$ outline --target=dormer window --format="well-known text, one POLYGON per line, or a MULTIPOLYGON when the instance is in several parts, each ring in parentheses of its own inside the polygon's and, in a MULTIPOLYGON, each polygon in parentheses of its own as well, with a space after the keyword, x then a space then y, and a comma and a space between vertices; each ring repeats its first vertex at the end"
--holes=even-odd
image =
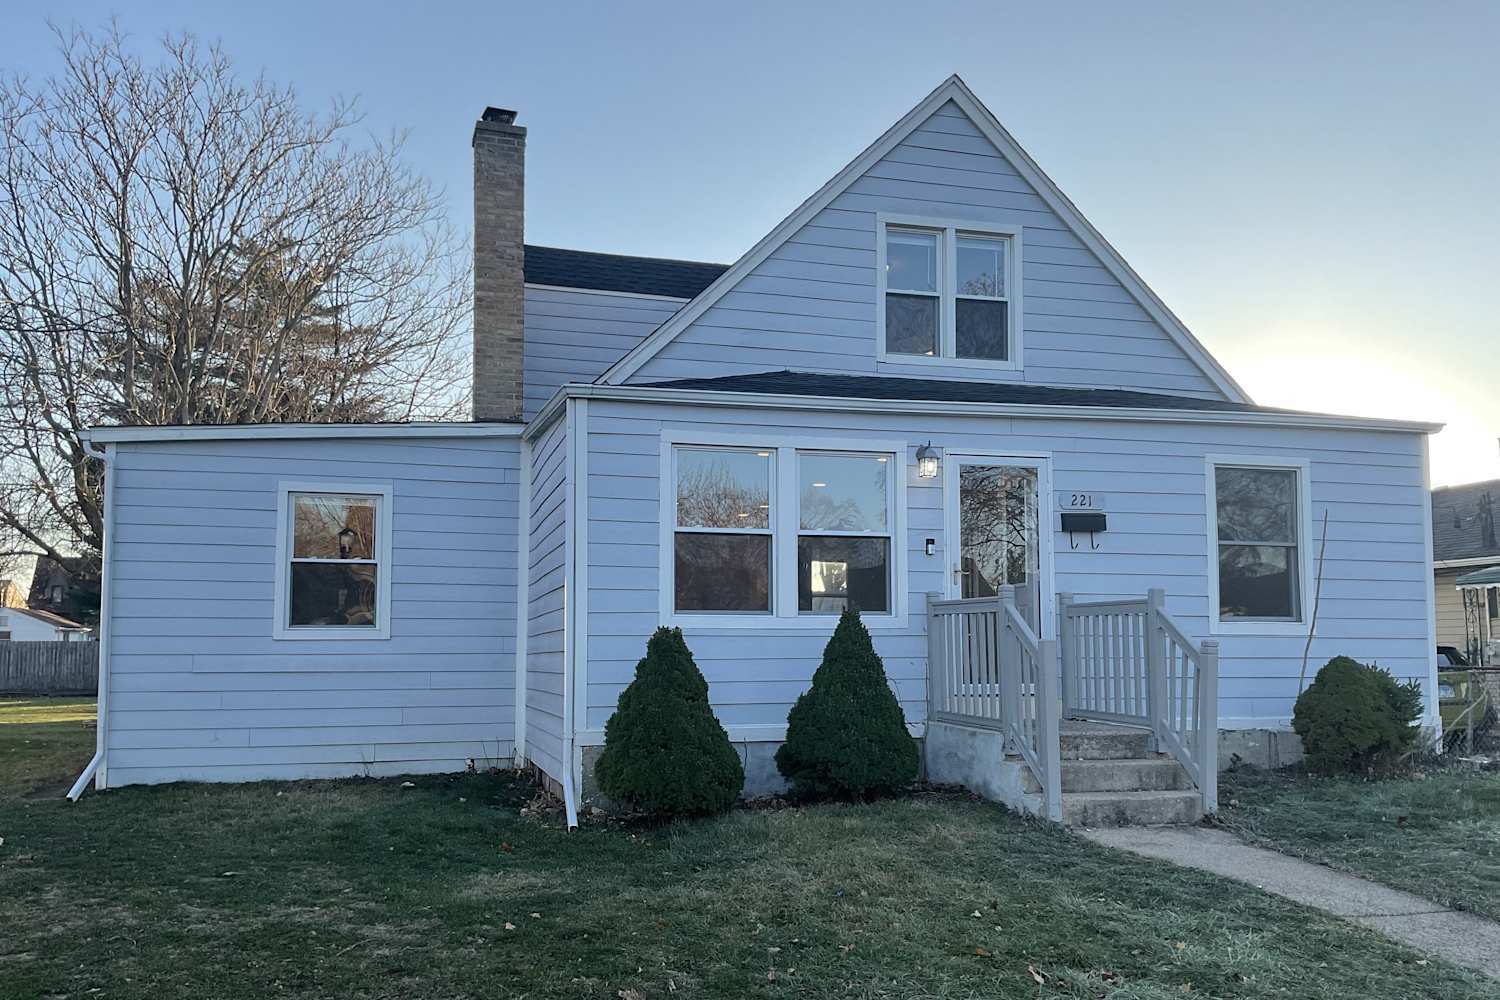
POLYGON ((889 362, 950 360, 961 364, 1014 369, 1020 367, 1019 281, 1020 227, 974 226, 882 216, 879 221, 878 266, 879 296, 878 317, 880 357, 889 362))

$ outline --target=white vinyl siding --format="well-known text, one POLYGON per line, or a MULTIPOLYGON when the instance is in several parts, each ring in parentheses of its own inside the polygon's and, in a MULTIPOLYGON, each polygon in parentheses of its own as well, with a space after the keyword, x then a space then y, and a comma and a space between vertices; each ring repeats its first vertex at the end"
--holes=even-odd
POLYGON ((518 442, 513 439, 339 439, 181 441, 116 445, 110 653, 109 783, 311 777, 461 770, 469 759, 506 761, 512 753, 518 468, 518 442), (278 484, 289 479, 353 483, 387 482, 391 485, 390 639, 379 643, 339 638, 291 642, 273 638, 278 484))
MULTIPOLYGON (((939 414, 921 416, 695 407, 593 400, 589 412, 589 488, 592 495, 589 557, 587 715, 578 722, 585 740, 597 737, 660 618, 661 503, 669 494, 658 455, 664 436, 710 440, 756 428, 762 441, 781 433, 838 440, 843 449, 862 437, 874 451, 881 440, 904 439, 905 527, 896 534, 908 568, 896 578, 912 611, 900 627, 871 629, 909 723, 922 722, 925 710, 925 594, 943 590, 949 561, 944 539, 943 478, 922 481, 914 473, 915 442, 931 441, 946 452, 1051 455, 1054 491, 1100 492, 1108 497, 1108 530, 1098 535, 1099 550, 1070 548, 1066 534, 1054 534, 1056 588, 1082 600, 1139 597, 1155 586, 1166 588, 1168 609, 1199 639, 1211 636, 1205 458, 1217 454, 1305 457, 1314 519, 1331 512, 1319 623, 1311 654, 1314 665, 1340 654, 1387 666, 1400 677, 1429 681, 1432 659, 1427 603, 1433 575, 1425 557, 1421 434, 1170 423, 1083 421, 1060 418, 984 418, 939 414), (928 537, 937 542, 932 557, 923 552, 928 537)), ((732 630, 682 623, 721 722, 746 738, 777 739, 793 700, 806 688, 834 622, 806 629, 799 618, 732 630)), ((1227 728, 1286 724, 1295 697, 1305 635, 1222 634, 1221 719, 1227 728)))
POLYGON ((949 102, 881 159, 628 380, 636 383, 782 369, 852 374, 1010 381, 1063 386, 1108 387, 1222 398, 1223 394, 954 104, 949 102), (1019 275, 1025 300, 1023 372, 877 356, 877 214, 948 219, 974 226, 1017 225, 1025 227, 1019 275))
POLYGON ((590 383, 681 307, 685 300, 589 290, 567 289, 527 285, 523 291, 525 335, 523 344, 524 416, 530 420, 563 383, 590 383))
POLYGON ((565 619, 567 604, 567 527, 568 457, 566 420, 558 419, 538 437, 533 446, 533 480, 530 492, 530 556, 528 592, 526 755, 548 774, 559 781, 564 774, 565 619))

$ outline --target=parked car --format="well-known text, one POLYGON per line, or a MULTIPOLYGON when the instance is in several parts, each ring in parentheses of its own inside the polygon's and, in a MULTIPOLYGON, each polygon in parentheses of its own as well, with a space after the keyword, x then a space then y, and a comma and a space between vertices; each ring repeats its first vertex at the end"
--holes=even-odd
POLYGON ((1437 662, 1440 667, 1466 667, 1471 666, 1463 654, 1456 646, 1439 644, 1437 648, 1437 662))

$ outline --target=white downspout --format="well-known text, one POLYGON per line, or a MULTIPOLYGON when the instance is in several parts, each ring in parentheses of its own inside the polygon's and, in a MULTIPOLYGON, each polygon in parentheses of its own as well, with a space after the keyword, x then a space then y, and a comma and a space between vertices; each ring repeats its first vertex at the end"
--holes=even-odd
POLYGON ((98 670, 96 751, 67 794, 69 800, 78 801, 91 777, 95 780, 96 788, 102 790, 107 787, 107 745, 111 612, 111 569, 114 534, 113 525, 113 499, 115 478, 113 463, 115 457, 113 444, 106 444, 102 448, 94 444, 84 433, 84 443, 104 464, 103 510, 101 516, 102 538, 98 651, 98 670))

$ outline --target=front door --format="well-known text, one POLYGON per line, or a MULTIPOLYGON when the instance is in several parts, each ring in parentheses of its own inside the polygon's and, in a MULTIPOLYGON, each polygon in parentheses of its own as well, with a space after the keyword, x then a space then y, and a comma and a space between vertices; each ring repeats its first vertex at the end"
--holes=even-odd
POLYGON ((1041 459, 954 456, 949 459, 950 593, 959 598, 994 597, 1004 584, 1016 587, 1016 605, 1038 636, 1050 632, 1049 552, 1044 537, 1047 468, 1041 459))

